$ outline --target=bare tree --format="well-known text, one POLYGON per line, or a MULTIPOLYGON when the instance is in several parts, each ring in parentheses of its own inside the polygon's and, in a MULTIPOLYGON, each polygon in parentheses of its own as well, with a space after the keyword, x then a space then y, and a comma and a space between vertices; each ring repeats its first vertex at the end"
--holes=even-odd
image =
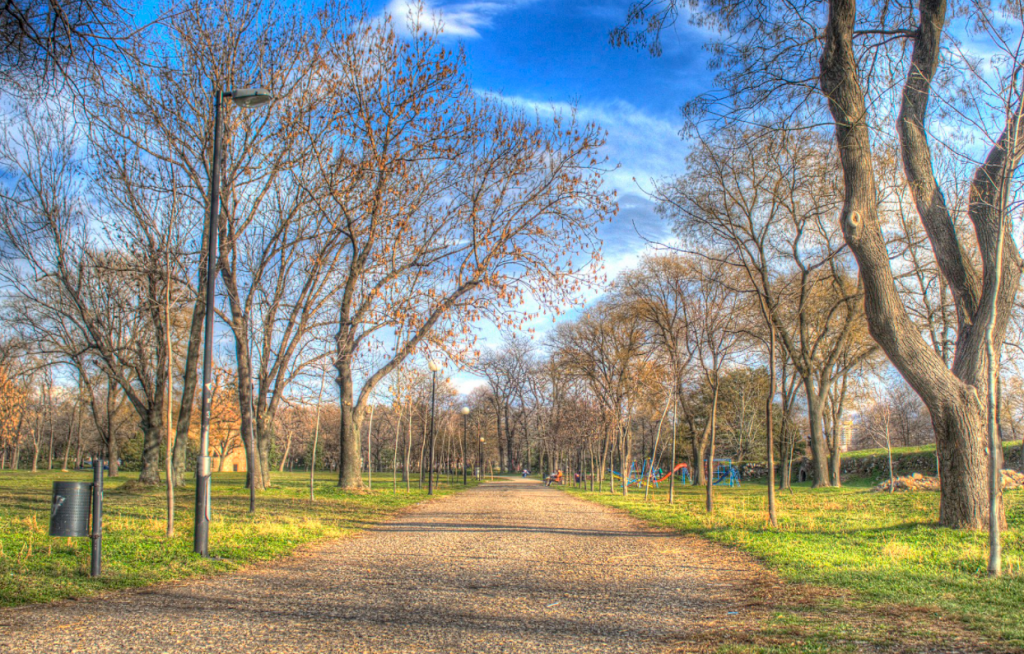
MULTIPOLYGON (((131 189, 159 179, 152 194, 178 198, 180 213, 183 253, 196 253, 181 261, 182 277, 199 280, 191 297, 193 304, 176 438, 175 471, 181 477, 196 383, 205 308, 205 256, 209 238, 205 225, 213 120, 210 86, 224 91, 249 84, 265 85, 278 98, 271 110, 254 114, 224 109, 224 149, 218 242, 218 265, 227 309, 222 315, 231 328, 240 378, 254 381, 237 385, 244 444, 255 443, 257 465, 250 473, 259 489, 269 483, 269 453, 274 415, 290 383, 311 364, 311 332, 323 322, 338 239, 325 231, 322 214, 310 211, 309 144, 324 124, 308 119, 314 106, 325 103, 313 67, 314 18, 272 2, 244 3, 224 0, 212 7, 193 5, 168 19, 163 30, 138 35, 129 44, 132 54, 113 77, 97 76, 90 90, 89 119, 97 150, 109 161, 132 160, 132 168, 117 177, 115 192, 131 197, 131 189)), ((339 22, 331 28, 344 29, 349 18, 336 12, 323 20, 339 22)))
MULTIPOLYGON (((692 347, 706 383, 711 390, 710 435, 707 458, 706 509, 709 514, 713 512, 714 463, 718 405, 723 371, 735 354, 741 341, 737 321, 737 295, 730 290, 727 278, 728 271, 723 264, 698 259, 690 263, 687 277, 691 280, 692 293, 688 297, 692 347)), ((706 465, 703 460, 696 463, 701 466, 706 465)))
POLYGON ((0 213, 0 230, 9 258, 0 270, 7 284, 8 300, 20 324, 33 333, 37 349, 59 355, 80 368, 91 360, 120 388, 137 413, 144 441, 140 481, 159 483, 159 450, 166 384, 164 340, 154 336, 162 333, 162 278, 151 251, 124 253, 104 247, 91 233, 92 218, 82 197, 86 195, 72 129, 55 113, 24 110, 17 137, 3 144, 4 163, 19 176, 14 192, 4 198, 0 213))
MULTIPOLYGON (((678 254, 660 254, 645 257, 636 270, 624 273, 617 282, 618 289, 629 310, 635 311, 650 329, 652 339, 672 374, 674 397, 691 424, 695 418, 685 385, 693 363, 694 353, 690 338, 687 311, 688 282, 685 272, 686 264, 678 254)), ((701 459, 706 449, 709 432, 705 429, 700 436, 693 429, 694 445, 694 460, 701 459)), ((704 471, 701 465, 695 470, 694 481, 698 484, 704 483, 704 471)))
MULTIPOLYGON (((689 105, 690 116, 711 115, 721 108, 728 119, 754 114, 768 121, 804 109, 820 112, 825 104, 834 127, 846 187, 839 221, 863 279, 866 314, 872 336, 928 407, 935 430, 941 470, 940 522, 945 526, 977 529, 986 524, 994 498, 987 497, 985 463, 1001 449, 986 445, 986 410, 995 391, 985 377, 989 359, 996 368, 1022 269, 1007 209, 1023 150, 1018 134, 1021 112, 1019 77, 1022 27, 1018 10, 997 18, 998 7, 980 1, 948 16, 946 0, 927 0, 889 12, 887 4, 858 7, 854 0, 831 0, 825 5, 803 0, 778 8, 763 0, 750 0, 739 4, 717 0, 702 6, 697 18, 721 25, 724 35, 717 45, 718 89, 689 105), (957 310, 957 338, 951 366, 926 341, 912 320, 895 283, 892 263, 880 222, 879 188, 871 137, 877 129, 897 132, 904 175, 935 258, 957 310), (975 233, 974 244, 963 240, 935 172, 933 148, 928 136, 929 101, 936 96, 944 99, 945 115, 976 135, 987 150, 964 153, 974 164, 965 211, 975 233), (978 66, 971 57, 943 47, 957 29, 974 29, 992 51, 988 66, 978 66), (946 87, 935 82, 942 76, 965 83, 946 87), (959 102, 955 94, 967 85, 970 102, 959 102)), ((622 40, 646 44, 676 12, 678 2, 637 4, 628 20, 642 31, 618 31, 622 40), (650 21, 651 10, 661 18, 650 21)))
MULTIPOLYGON (((647 342, 646 326, 635 313, 619 305, 603 303, 591 307, 573 323, 564 323, 557 328, 554 338, 556 365, 573 375, 585 380, 600 403, 606 426, 601 461, 601 469, 614 462, 613 451, 618 448, 620 473, 623 482, 621 488, 624 495, 628 492, 627 480, 632 460, 633 446, 633 417, 642 399, 640 390, 648 380, 653 353, 647 342)), ((614 489, 614 480, 610 478, 610 484, 614 489)))
POLYGON ((515 321, 528 294, 547 309, 569 300, 596 271, 586 266, 596 257, 595 223, 613 211, 611 196, 601 189, 596 149, 602 141, 596 126, 578 124, 573 116, 557 116, 549 121, 532 118, 494 98, 479 97, 466 77, 462 56, 443 49, 432 31, 417 29, 409 40, 398 38, 390 22, 365 22, 356 37, 322 54, 324 86, 342 98, 332 108, 333 137, 317 143, 316 160, 328 190, 317 206, 335 221, 344 246, 335 353, 342 410, 340 486, 350 488, 360 486, 358 436, 370 396, 380 381, 412 354, 425 349, 442 350, 457 361, 468 350, 469 322, 487 313, 506 325, 515 321), (360 357, 374 350, 384 333, 401 338, 379 365, 372 365, 357 396, 353 378, 360 357))
POLYGON ((87 73, 83 69, 100 66, 108 59, 119 54, 119 45, 133 29, 130 23, 131 13, 117 0, 11 0, 0 6, 0 82, 6 90, 24 96, 37 96, 60 88, 75 87, 87 73))
POLYGON ((830 485, 829 452, 824 429, 826 403, 833 383, 875 349, 866 338, 859 286, 850 282, 844 243, 830 220, 840 200, 838 166, 825 138, 779 131, 749 132, 728 129, 710 140, 701 140, 689 160, 690 173, 656 191, 663 210, 674 219, 686 246, 738 270, 736 290, 753 296, 769 333, 768 344, 777 336, 801 378, 807 400, 816 486, 830 485))

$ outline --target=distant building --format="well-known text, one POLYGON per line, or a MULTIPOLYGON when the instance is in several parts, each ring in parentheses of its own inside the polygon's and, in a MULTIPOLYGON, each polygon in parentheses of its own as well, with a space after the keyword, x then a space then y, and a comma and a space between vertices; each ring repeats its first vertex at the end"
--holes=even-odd
POLYGON ((213 471, 234 472, 243 472, 247 471, 247 459, 245 449, 240 446, 230 452, 224 459, 223 469, 221 466, 221 459, 215 452, 211 452, 211 468, 213 471))
MULTIPOLYGON (((229 415, 227 419, 215 419, 211 421, 209 437, 209 454, 211 461, 211 471, 216 472, 247 472, 247 455, 240 436, 240 422, 236 416, 229 415), (223 467, 221 463, 221 452, 225 451, 229 452, 223 458, 223 467)), ((198 415, 194 414, 189 431, 189 439, 197 450, 199 445, 201 424, 198 415)))
POLYGON ((839 447, 840 451, 845 452, 849 451, 853 443, 853 422, 850 418, 842 422, 839 433, 839 447))

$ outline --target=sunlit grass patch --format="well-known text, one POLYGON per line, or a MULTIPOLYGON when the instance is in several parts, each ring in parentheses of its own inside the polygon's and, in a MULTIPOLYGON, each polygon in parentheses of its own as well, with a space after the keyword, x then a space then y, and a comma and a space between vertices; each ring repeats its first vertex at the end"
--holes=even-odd
MULTIPOLYGON (((88 538, 55 538, 48 535, 52 481, 91 481, 91 473, 78 473, 1 471, 0 476, 0 607, 82 596, 104 589, 122 588, 215 573, 286 555, 300 546, 320 539, 341 537, 377 523, 402 508, 429 497, 414 481, 408 494, 402 485, 393 493, 390 475, 375 475, 373 490, 355 493, 339 490, 333 473, 318 474, 315 487, 316 502, 309 503, 308 472, 274 473, 272 487, 258 495, 256 515, 248 515, 249 494, 244 485, 245 473, 215 473, 213 478, 209 560, 192 553, 194 484, 177 491, 176 536, 166 538, 166 499, 164 487, 146 487, 131 483, 131 472, 105 482, 104 502, 103 575, 98 579, 89 578, 90 543, 88 538)), ((461 489, 461 482, 449 486, 442 476, 438 496, 461 489)))
MULTIPOLYGON (((745 483, 741 488, 715 487, 715 514, 706 514, 704 488, 676 487, 676 504, 668 505, 666 487, 652 491, 651 501, 645 503, 641 492, 627 496, 567 489, 588 499, 619 508, 654 524, 692 533, 749 552, 779 572, 788 581, 851 591, 860 611, 882 607, 907 607, 954 617, 978 634, 978 640, 991 639, 1010 647, 1024 647, 1024 491, 1005 492, 1008 528, 1003 535, 1003 577, 994 579, 987 577, 987 534, 937 527, 939 496, 937 492, 872 493, 865 488, 815 489, 803 487, 777 492, 779 529, 768 526, 765 486, 745 483)), ((754 651, 815 651, 814 638, 799 646, 749 650, 754 651)))

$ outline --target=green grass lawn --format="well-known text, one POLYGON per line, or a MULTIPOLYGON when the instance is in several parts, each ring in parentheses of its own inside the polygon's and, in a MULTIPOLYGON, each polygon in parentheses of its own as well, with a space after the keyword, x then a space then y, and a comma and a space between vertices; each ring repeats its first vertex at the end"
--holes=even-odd
MULTIPOLYGON (((1003 578, 987 578, 987 534, 936 527, 939 499, 938 492, 873 493, 864 488, 874 480, 861 480, 858 486, 836 489, 797 488, 777 493, 779 529, 769 528, 766 516, 766 486, 746 483, 740 488, 716 487, 715 515, 707 516, 704 506, 704 488, 677 487, 676 504, 667 505, 667 485, 652 492, 652 501, 644 503, 642 492, 630 491, 629 497, 593 492, 566 487, 584 498, 622 509, 650 523, 697 535, 746 551, 768 564, 787 581, 845 590, 842 602, 853 601, 861 611, 913 607, 920 612, 934 612, 959 619, 982 640, 999 641, 1003 648, 1024 649, 1024 491, 1010 491, 1005 494, 1008 528, 1003 537, 1003 578)), ((821 606, 826 612, 837 607, 821 606)))
MULTIPOLYGON (((115 479, 105 479, 103 531, 103 575, 96 580, 89 577, 90 540, 86 538, 55 538, 48 535, 52 481, 92 481, 91 472, 42 472, 0 471, 0 607, 84 596, 101 590, 130 587, 236 569, 242 566, 288 554, 300 545, 320 539, 340 537, 385 519, 403 507, 426 499, 426 491, 417 489, 415 476, 408 494, 400 481, 398 493, 393 492, 391 473, 374 475, 372 492, 355 493, 339 491, 334 474, 327 472, 317 474, 314 505, 309 503, 308 472, 273 473, 273 488, 258 494, 256 515, 248 515, 248 491, 244 487, 244 473, 214 473, 212 484, 212 517, 210 531, 210 559, 203 559, 192 552, 194 482, 177 492, 176 536, 166 538, 166 499, 164 487, 127 491, 121 487, 137 476, 128 472, 115 479)), ((461 479, 450 487, 442 474, 439 496, 461 488, 461 479)))

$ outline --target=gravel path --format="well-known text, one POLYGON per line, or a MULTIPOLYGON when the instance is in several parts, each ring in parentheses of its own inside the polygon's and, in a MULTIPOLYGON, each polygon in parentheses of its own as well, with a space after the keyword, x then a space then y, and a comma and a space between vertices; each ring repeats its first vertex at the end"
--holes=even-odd
POLYGON ((764 571, 747 557, 698 539, 653 530, 619 512, 583 501, 533 481, 502 480, 418 506, 387 523, 351 538, 325 543, 288 558, 216 578, 168 584, 81 600, 0 611, 0 652, 383 652, 653 652, 670 650, 741 626, 753 618, 745 604, 764 580, 764 571))

